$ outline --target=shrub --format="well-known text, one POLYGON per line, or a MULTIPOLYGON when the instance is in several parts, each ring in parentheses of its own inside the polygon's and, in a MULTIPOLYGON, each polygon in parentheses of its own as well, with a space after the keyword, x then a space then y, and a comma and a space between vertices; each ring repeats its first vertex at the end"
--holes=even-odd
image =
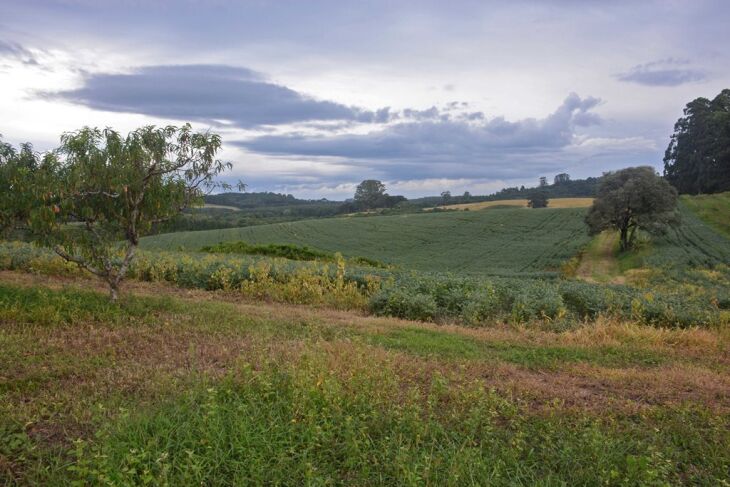
MULTIPOLYGON (((223 254, 256 255, 285 258, 286 259, 300 261, 326 261, 333 262, 338 260, 337 253, 331 253, 305 246, 300 246, 292 244, 252 244, 242 241, 235 242, 221 242, 215 245, 201 247, 201 252, 223 254)), ((371 267, 387 268, 387 265, 376 260, 364 257, 353 257, 349 259, 352 264, 371 267)))
POLYGON ((391 287, 383 290, 373 296, 370 301, 370 308, 375 314, 392 316, 407 319, 426 321, 432 321, 436 318, 439 308, 433 296, 410 289, 398 288, 391 287))
MULTIPOLYGON (((730 273, 727 267, 719 266, 714 270, 673 273, 657 271, 648 278, 652 290, 624 285, 604 285, 572 280, 517 278, 458 277, 440 274, 407 273, 350 266, 340 254, 333 254, 333 262, 302 262, 279 258, 163 252, 141 252, 130 270, 130 276, 140 280, 170 282, 182 287, 239 292, 248 297, 301 304, 327 305, 338 308, 369 309, 372 313, 409 319, 477 325, 495 321, 531 322, 542 321, 567 323, 603 315, 635 320, 648 325, 671 327, 706 326, 727 322, 728 318, 720 312, 730 304, 728 285, 730 273)), ((54 275, 65 275, 81 272, 45 250, 21 243, 0 243, 0 268, 22 270, 54 275)))
POLYGON ((257 255, 286 258, 292 260, 303 260, 307 261, 320 259, 327 260, 331 260, 335 257, 333 254, 314 249, 306 246, 299 246, 292 244, 269 244, 261 245, 251 244, 241 241, 236 242, 221 242, 215 245, 206 246, 201 249, 202 252, 217 253, 257 255))
POLYGON ((516 295, 514 299, 511 311, 511 319, 516 322, 524 322, 542 318, 552 320, 564 317, 567 313, 567 309, 561 296, 555 286, 540 281, 540 284, 523 287, 516 295))

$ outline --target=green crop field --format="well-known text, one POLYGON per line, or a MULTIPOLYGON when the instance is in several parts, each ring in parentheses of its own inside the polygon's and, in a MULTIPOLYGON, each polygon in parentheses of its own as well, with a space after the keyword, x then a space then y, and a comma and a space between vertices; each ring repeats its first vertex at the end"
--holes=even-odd
POLYGON ((494 211, 454 212, 428 214, 324 219, 229 229, 159 235, 143 239, 142 247, 146 249, 173 250, 198 250, 202 247, 220 242, 241 240, 252 244, 287 243, 304 245, 331 252, 341 252, 346 256, 361 256, 415 270, 475 274, 507 275, 537 273, 557 270, 563 262, 575 255, 588 241, 583 219, 584 209, 506 209, 494 211))
MULTIPOLYGON (((198 251, 201 247, 222 242, 243 241, 252 244, 290 244, 305 245, 328 252, 340 252, 349 257, 360 256, 396 265, 404 269, 479 275, 538 275, 559 270, 561 264, 577 254, 589 241, 583 221, 584 208, 531 210, 514 208, 501 210, 322 219, 236 228, 160 235, 143 239, 142 247, 151 250, 177 250, 198 251)), ((683 197, 680 207, 682 225, 669 229, 666 235, 651 238, 650 248, 642 254, 642 265, 657 267, 711 266, 730 262, 730 241, 722 230, 730 219, 723 211, 728 195, 683 197)))
POLYGON ((722 233, 726 236, 730 238, 730 192, 708 195, 693 195, 695 196, 683 195, 681 198, 681 202, 702 220, 722 233))
MULTIPOLYGON (((659 267, 668 266, 676 267, 699 266, 711 266, 730 263, 730 240, 714 227, 704 221, 695 212, 692 204, 687 204, 687 198, 680 205, 681 223, 678 227, 669 229, 666 235, 653 239, 651 252, 646 261, 646 265, 659 267)), ((725 214, 724 220, 718 219, 720 221, 730 221, 730 214, 725 214)), ((718 197, 716 201, 721 201, 718 197)))

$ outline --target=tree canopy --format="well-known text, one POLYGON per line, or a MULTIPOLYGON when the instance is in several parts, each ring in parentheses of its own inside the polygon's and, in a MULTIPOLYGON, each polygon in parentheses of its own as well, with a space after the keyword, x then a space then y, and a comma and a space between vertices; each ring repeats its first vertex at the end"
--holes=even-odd
POLYGON ((561 174, 557 174, 554 178, 554 184, 556 185, 563 184, 570 181, 570 177, 569 174, 565 173, 559 173, 561 174))
POLYGON ((218 186, 213 178, 231 166, 214 158, 222 143, 217 134, 193 132, 189 124, 179 127, 170 126, 161 128, 149 126, 133 131, 125 137, 112 129, 85 128, 62 136, 60 148, 45 163, 45 179, 34 178, 15 192, 35 199, 29 219, 31 234, 38 243, 50 247, 63 258, 102 278, 108 283, 112 298, 116 299, 119 287, 133 259, 141 236, 149 232, 154 224, 169 220, 189 206, 201 204, 204 192, 218 186))
POLYGON ((355 202, 364 209, 370 209, 377 208, 386 195, 386 187, 380 180, 364 180, 357 186, 354 198, 355 202))
POLYGON ((528 199, 528 207, 533 208, 546 208, 548 205, 548 199, 547 194, 543 191, 535 191, 528 199))
POLYGON ((705 98, 697 98, 686 105, 683 116, 675 124, 674 131, 664 157, 664 174, 668 181, 682 193, 692 194, 721 192, 730 190, 730 89, 725 89, 712 100, 705 98))
POLYGON ((654 234, 664 232, 668 225, 678 224, 677 201, 677 191, 667 181, 656 174, 653 168, 646 166, 629 168, 604 174, 601 184, 594 202, 585 219, 591 234, 596 234, 608 229, 618 230, 620 234, 620 247, 623 252, 635 246, 636 231, 640 229, 654 234))
POLYGON ((51 153, 42 156, 34 151, 32 145, 27 143, 21 145, 19 150, 3 142, 0 136, 0 236, 5 235, 19 227, 27 228, 32 208, 39 195, 39 183, 45 180, 49 175, 49 169, 56 163, 55 154, 51 153))

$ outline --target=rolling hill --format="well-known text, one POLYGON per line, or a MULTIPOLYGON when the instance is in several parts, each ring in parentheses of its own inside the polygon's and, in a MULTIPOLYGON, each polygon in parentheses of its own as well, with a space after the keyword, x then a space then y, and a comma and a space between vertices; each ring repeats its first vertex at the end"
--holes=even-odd
POLYGON ((681 196, 681 202, 694 212, 700 219, 728 237, 730 237, 730 192, 724 192, 708 195, 685 195, 681 196))
POLYGON ((287 243, 309 246, 331 252, 341 252, 346 256, 362 256, 397 265, 407 269, 426 271, 508 275, 538 273, 557 270, 563 262, 573 256, 588 240, 583 222, 584 209, 549 209, 532 210, 517 208, 493 211, 453 212, 366 217, 332 218, 238 228, 159 235, 143 239, 141 246, 146 249, 174 250, 179 249, 193 251, 218 242, 242 240, 252 244, 287 243))
MULTIPOLYGON (((583 221, 585 208, 552 208, 536 210, 503 207, 497 210, 484 211, 444 212, 383 216, 330 218, 225 229, 157 235, 142 240, 142 248, 152 250, 175 250, 198 251, 201 247, 221 242, 244 241, 252 244, 287 243, 308 246, 330 252, 340 252, 349 257, 361 256, 392 264, 402 268, 422 271, 493 275, 538 275, 555 272, 561 264, 577 254, 589 241, 583 221)), ((721 232, 728 219, 721 210, 726 199, 724 194, 690 198, 683 197, 680 204, 683 224, 661 237, 653 238, 650 247, 643 257, 644 264, 652 267, 710 265, 730 262, 730 241, 721 232)), ((588 199, 575 200, 582 205, 588 204, 588 199)))

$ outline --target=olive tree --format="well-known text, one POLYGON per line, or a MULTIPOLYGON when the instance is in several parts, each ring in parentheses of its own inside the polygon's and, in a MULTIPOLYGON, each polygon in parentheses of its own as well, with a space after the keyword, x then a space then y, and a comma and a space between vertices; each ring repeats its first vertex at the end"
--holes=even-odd
POLYGON ((633 247, 635 243, 636 233, 639 229, 655 234, 664 232, 668 226, 677 224, 679 220, 677 209, 677 191, 665 180, 656 174, 653 168, 646 166, 642 167, 634 167, 604 174, 595 199, 586 217, 586 222, 592 235, 608 229, 617 230, 620 235, 620 250, 625 251, 633 247))
POLYGON ((31 231, 37 242, 52 249, 65 260, 77 264, 108 283, 111 300, 116 300, 120 286, 134 258, 141 237, 152 229, 153 225, 171 219, 188 207, 201 204, 204 193, 218 186, 214 177, 232 166, 215 158, 222 140, 217 134, 196 132, 187 124, 181 127, 143 127, 124 136, 111 129, 85 128, 62 136, 51 178, 35 185, 35 191, 41 193, 30 217, 31 231))

